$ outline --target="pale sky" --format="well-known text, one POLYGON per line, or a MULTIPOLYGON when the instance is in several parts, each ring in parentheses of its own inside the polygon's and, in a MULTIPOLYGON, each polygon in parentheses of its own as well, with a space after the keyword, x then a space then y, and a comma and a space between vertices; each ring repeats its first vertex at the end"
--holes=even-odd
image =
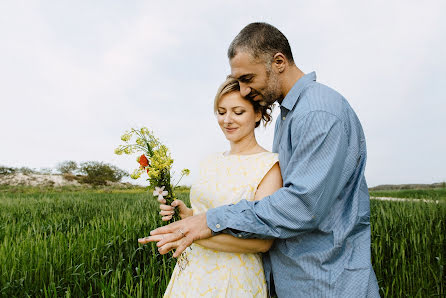
MULTIPOLYGON (((127 128, 148 126, 171 150, 177 172, 186 167, 191 169, 192 175, 184 180, 185 185, 193 183, 200 159, 207 154, 228 150, 229 145, 217 125, 213 110, 213 99, 218 86, 230 72, 226 51, 234 36, 249 22, 264 21, 275 26, 286 35, 292 48, 295 62, 305 73, 316 71, 318 80, 343 94, 357 113, 365 131, 368 148, 366 176, 369 185, 411 183, 429 183, 446 181, 446 33, 446 1, 161 1, 14 1, 0 1, 0 165, 37 168, 53 167, 62 160, 88 161, 92 160, 108 162, 131 172, 137 165, 134 156, 115 156, 113 150, 120 143, 120 136, 127 128)), ((266 129, 257 129, 258 143, 271 151, 274 123, 266 129)))

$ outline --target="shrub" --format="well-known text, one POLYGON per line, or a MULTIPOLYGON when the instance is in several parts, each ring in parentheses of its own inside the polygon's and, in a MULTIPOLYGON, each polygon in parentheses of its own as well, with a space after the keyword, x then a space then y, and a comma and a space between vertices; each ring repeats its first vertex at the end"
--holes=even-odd
POLYGON ((76 171, 78 170, 78 166, 76 162, 74 161, 63 161, 57 165, 57 170, 62 174, 72 174, 76 171))
POLYGON ((28 167, 20 167, 22 168, 18 168, 18 172, 19 172, 25 175, 35 174, 39 174, 37 173, 39 172, 34 169, 32 169, 28 167))
POLYGON ((53 173, 53 169, 49 168, 41 168, 37 171, 41 174, 46 175, 51 175, 53 173))
POLYGON ((15 168, 8 167, 4 166, 0 166, 0 175, 6 175, 13 174, 17 172, 17 169, 15 168))
POLYGON ((85 162, 80 165, 80 172, 85 175, 82 179, 81 182, 97 185, 105 185, 108 181, 112 182, 116 182, 120 181, 124 177, 129 175, 124 171, 115 166, 108 164, 100 162, 92 161, 88 161, 90 162, 85 162))

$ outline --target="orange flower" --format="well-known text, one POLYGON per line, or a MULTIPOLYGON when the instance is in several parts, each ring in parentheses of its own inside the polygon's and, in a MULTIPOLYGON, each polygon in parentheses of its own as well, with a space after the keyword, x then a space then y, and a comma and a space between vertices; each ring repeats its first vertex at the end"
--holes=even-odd
POLYGON ((146 167, 149 165, 149 162, 147 158, 144 154, 142 154, 139 159, 139 163, 141 167, 141 168, 145 168, 146 167))

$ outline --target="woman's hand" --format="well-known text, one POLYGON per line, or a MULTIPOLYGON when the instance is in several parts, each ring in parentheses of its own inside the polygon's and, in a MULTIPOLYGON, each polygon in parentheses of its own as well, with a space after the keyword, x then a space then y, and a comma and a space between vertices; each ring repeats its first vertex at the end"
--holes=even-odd
POLYGON ((160 215, 164 216, 162 218, 163 221, 167 221, 171 219, 173 214, 175 213, 174 208, 177 207, 179 208, 179 215, 181 219, 188 217, 193 215, 193 211, 192 209, 187 207, 183 201, 179 200, 174 200, 170 206, 165 204, 166 202, 164 198, 163 200, 159 200, 160 204, 160 210, 161 208, 160 215))

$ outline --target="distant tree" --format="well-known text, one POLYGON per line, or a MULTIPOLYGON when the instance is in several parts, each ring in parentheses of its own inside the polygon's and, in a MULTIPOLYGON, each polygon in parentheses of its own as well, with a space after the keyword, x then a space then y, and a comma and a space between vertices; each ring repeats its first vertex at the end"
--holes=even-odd
POLYGON ((90 162, 85 162, 80 165, 80 172, 85 175, 82 179, 82 182, 97 185, 104 185, 108 181, 112 182, 116 182, 120 181, 124 177, 129 175, 126 172, 113 165, 95 161, 88 161, 90 162))
POLYGON ((53 169, 49 168, 41 168, 37 171, 41 174, 45 175, 49 175, 53 173, 53 169))
POLYGON ((58 171, 63 174, 72 174, 76 171, 78 170, 78 166, 76 162, 74 161, 63 161, 58 164, 56 168, 57 170, 58 171))
POLYGON ((13 174, 17 172, 17 169, 15 168, 3 166, 0 166, 0 175, 6 175, 13 174))
POLYGON ((38 173, 35 169, 32 169, 28 167, 22 167, 17 169, 18 171, 19 172, 25 175, 35 174, 39 174, 38 173))

